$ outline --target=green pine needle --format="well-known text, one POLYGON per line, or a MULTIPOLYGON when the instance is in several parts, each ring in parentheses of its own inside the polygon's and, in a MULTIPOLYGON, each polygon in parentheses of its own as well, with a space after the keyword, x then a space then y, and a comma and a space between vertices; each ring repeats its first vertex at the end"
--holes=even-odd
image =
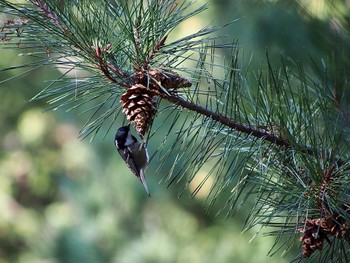
MULTIPOLYGON (((277 70, 268 58, 252 79, 240 65, 240 50, 237 41, 224 43, 223 38, 215 34, 222 28, 209 25, 195 33, 170 42, 169 37, 180 23, 206 10, 208 5, 192 10, 193 1, 158 0, 140 1, 70 1, 32 0, 22 4, 3 0, 0 4, 1 12, 12 17, 0 28, 1 47, 18 50, 22 55, 32 57, 32 62, 0 70, 26 70, 15 77, 19 77, 42 67, 50 66, 58 68, 64 72, 60 78, 52 81, 32 99, 46 100, 49 104, 49 110, 64 109, 68 111, 81 108, 82 116, 89 115, 81 131, 81 138, 95 138, 104 130, 104 137, 115 130, 123 115, 120 99, 126 90, 132 86, 141 72, 146 72, 148 83, 157 82, 158 90, 155 102, 157 113, 147 134, 152 163, 157 163, 156 171, 169 186, 176 183, 183 185, 179 197, 190 187, 192 199, 208 185, 206 202, 209 210, 214 208, 228 216, 233 216, 241 208, 250 208, 243 229, 250 229, 258 225, 269 228, 267 235, 276 235, 276 243, 269 253, 273 256, 278 250, 285 254, 305 234, 306 221, 335 216, 350 227, 349 155, 350 151, 347 113, 342 109, 342 94, 334 94, 333 83, 348 83, 347 70, 349 65, 335 60, 323 64, 311 59, 308 64, 282 60, 282 67, 277 70), (179 87, 175 90, 169 90, 148 72, 161 69, 166 79, 177 75, 192 82, 191 87, 179 87), (71 72, 84 71, 84 76, 71 77, 71 72), (226 51, 227 57, 222 57, 221 53, 226 51), (204 174, 198 182, 198 174, 204 174), (189 61, 194 67, 186 66, 189 61)), ((313 253, 310 260, 341 262, 348 256, 349 248, 346 234, 341 238, 336 238, 334 234, 327 234, 322 251, 313 253)), ((13 77, 1 82, 10 81, 13 77)), ((297 260, 303 260, 301 255, 297 260)))

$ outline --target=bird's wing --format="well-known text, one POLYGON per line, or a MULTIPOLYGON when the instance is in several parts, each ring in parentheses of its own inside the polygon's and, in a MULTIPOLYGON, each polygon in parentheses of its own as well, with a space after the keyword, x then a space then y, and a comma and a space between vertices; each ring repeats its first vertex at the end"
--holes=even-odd
POLYGON ((135 161, 128 147, 124 148, 126 149, 118 149, 118 151, 129 168, 137 177, 140 177, 140 173, 136 166, 135 161))
MULTIPOLYGON (((132 154, 131 155, 131 151, 130 147, 126 147, 125 149, 119 149, 118 147, 118 151, 129 168, 140 180, 142 183, 149 197, 151 197, 150 193, 149 192, 147 184, 145 180, 144 168, 140 168, 140 171, 137 167, 136 162, 132 154)), ((147 151, 145 151, 145 155, 144 157, 147 164, 149 159, 147 151)), ((135 148, 135 146, 140 147, 144 147, 144 145, 139 146, 137 145, 133 145, 135 148)))

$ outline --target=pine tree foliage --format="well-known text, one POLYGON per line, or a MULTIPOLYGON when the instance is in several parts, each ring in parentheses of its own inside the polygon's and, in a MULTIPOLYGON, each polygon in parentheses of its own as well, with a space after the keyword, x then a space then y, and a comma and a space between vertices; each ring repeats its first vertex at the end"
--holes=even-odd
POLYGON ((207 199, 208 207, 219 206, 220 212, 232 217, 240 208, 251 205, 249 215, 245 222, 246 230, 257 225, 274 228, 267 234, 276 236, 276 243, 269 253, 286 252, 294 243, 302 246, 297 261, 334 262, 347 262, 349 257, 350 225, 350 176, 348 115, 344 109, 343 95, 338 93, 350 82, 345 70, 347 65, 335 58, 323 63, 311 59, 307 65, 282 60, 283 67, 276 69, 267 58, 253 82, 239 63, 240 52, 237 41, 226 43, 216 33, 220 28, 209 26, 183 38, 170 41, 168 37, 181 22, 204 11, 207 5, 193 10, 191 1, 158 0, 140 1, 71 1, 31 0, 20 5, 5 0, 0 3, 1 12, 11 16, 0 29, 0 38, 2 47, 20 50, 22 55, 32 57, 34 62, 2 70, 24 69, 23 74, 48 65, 66 70, 61 77, 49 83, 34 99, 46 99, 50 109, 64 108, 69 110, 84 106, 90 115, 81 131, 82 138, 95 137, 105 125, 108 132, 118 129, 117 119, 124 116, 133 124, 140 135, 151 141, 162 136, 163 140, 153 152, 152 159, 159 163, 158 171, 169 184, 180 183, 186 188, 203 170, 207 174, 193 192, 193 197, 209 179, 213 182, 207 199), (222 60, 219 49, 229 50, 230 54, 222 60), (76 70, 86 72, 81 76, 69 76, 76 70), (160 127, 167 127, 166 132, 161 134, 160 127))

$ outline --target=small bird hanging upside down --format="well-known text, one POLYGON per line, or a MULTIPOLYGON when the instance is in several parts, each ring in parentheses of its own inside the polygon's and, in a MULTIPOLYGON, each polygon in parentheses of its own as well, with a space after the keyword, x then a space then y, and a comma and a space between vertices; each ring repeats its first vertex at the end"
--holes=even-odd
POLYGON ((149 156, 147 150, 146 143, 142 141, 138 141, 131 133, 130 128, 130 124, 118 129, 115 136, 115 145, 119 153, 127 165, 134 174, 139 178, 143 185, 150 198, 151 196, 148 190, 147 184, 145 180, 145 170, 149 162, 149 156))

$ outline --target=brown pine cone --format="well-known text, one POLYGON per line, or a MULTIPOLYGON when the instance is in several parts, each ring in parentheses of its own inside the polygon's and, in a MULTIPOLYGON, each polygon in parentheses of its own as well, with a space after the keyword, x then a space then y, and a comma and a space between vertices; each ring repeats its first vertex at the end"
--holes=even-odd
POLYGON ((153 98, 154 95, 151 90, 147 89, 144 85, 140 84, 135 84, 126 90, 126 91, 121 97, 121 99, 123 110, 127 118, 131 123, 135 124, 135 128, 138 133, 143 136, 146 132, 154 116, 155 110, 155 106, 153 98))

